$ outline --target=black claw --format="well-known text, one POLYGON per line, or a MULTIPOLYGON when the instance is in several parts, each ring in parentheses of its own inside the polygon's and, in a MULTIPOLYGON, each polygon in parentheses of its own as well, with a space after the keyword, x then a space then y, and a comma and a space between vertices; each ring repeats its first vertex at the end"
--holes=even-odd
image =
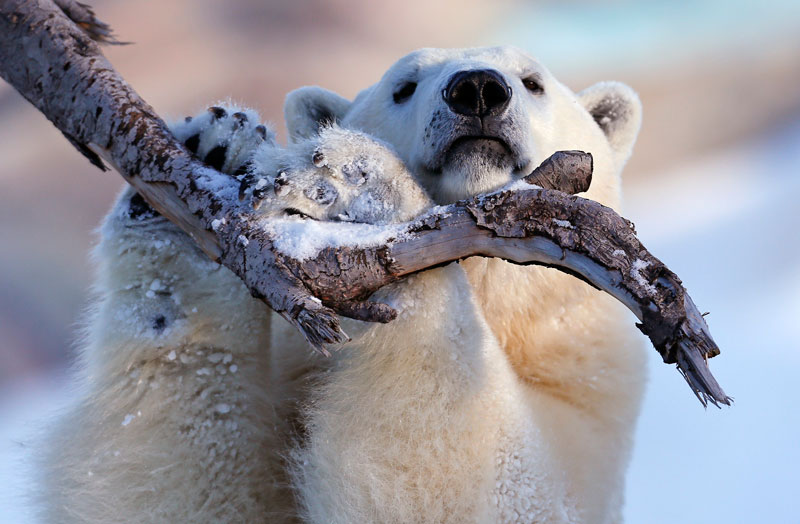
POLYGON ((262 188, 256 189, 254 189, 252 195, 254 201, 259 201, 264 199, 267 191, 266 187, 262 188))
POLYGON ((259 178, 258 182, 252 192, 252 206, 254 210, 258 210, 262 204, 266 197, 268 189, 268 184, 260 184, 260 182, 265 181, 263 178, 259 178))
POLYGON ((223 165, 225 161, 227 150, 227 146, 216 146, 205 156, 204 162, 213 168, 217 170, 221 170, 223 165))
POLYGON ((186 116, 184 120, 185 122, 186 123, 190 123, 192 121, 192 117, 191 116, 187 116, 187 118, 186 116))
POLYGON ((241 127, 245 124, 244 123, 248 122, 248 118, 246 114, 241 112, 237 112, 232 115, 236 122, 237 127, 241 127))
POLYGON ((238 177, 244 175, 248 172, 250 165, 249 161, 248 161, 239 166, 233 174, 234 177, 238 177))
POLYGON ((217 106, 213 106, 208 108, 208 111, 212 113, 214 119, 221 119, 226 117, 227 116, 227 112, 222 108, 217 106))
POLYGON ((273 185, 274 194, 279 195, 285 191, 285 187, 288 183, 288 178, 285 172, 280 172, 275 179, 273 185))
POLYGON ((186 147, 192 154, 196 154, 199 146, 199 142, 200 138, 199 134, 195 134, 189 138, 184 143, 186 147))
POLYGON ((263 125, 259 125, 255 127, 255 129, 256 133, 260 136, 262 140, 266 140, 267 136, 267 131, 265 126, 263 125))
POLYGON ((245 174, 240 183, 238 197, 240 201, 244 199, 247 190, 252 184, 254 180, 254 176, 251 174, 245 174))

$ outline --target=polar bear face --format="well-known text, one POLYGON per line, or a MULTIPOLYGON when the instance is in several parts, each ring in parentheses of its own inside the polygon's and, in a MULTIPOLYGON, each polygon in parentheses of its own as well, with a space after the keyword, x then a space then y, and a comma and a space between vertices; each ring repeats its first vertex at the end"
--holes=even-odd
POLYGON ((529 173, 542 161, 557 150, 579 149, 593 153, 595 161, 594 181, 588 196, 612 206, 618 205, 619 174, 632 149, 641 121, 641 105, 634 92, 623 84, 609 82, 598 84, 576 95, 558 81, 531 56, 514 47, 467 49, 422 49, 405 56, 392 66, 378 83, 360 92, 353 102, 318 87, 301 88, 289 94, 284 111, 291 141, 313 136, 324 123, 337 122, 343 127, 361 130, 390 144, 434 199, 441 204, 495 189, 529 173))

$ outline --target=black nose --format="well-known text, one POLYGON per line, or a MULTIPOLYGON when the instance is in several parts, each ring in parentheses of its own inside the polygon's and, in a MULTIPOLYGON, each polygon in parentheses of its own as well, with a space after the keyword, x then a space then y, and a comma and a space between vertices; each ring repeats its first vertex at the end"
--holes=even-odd
POLYGON ((506 108, 511 97, 512 93, 511 89, 499 73, 492 70, 472 70, 459 72, 453 75, 443 93, 443 97, 450 108, 458 114, 481 117, 498 115, 506 108))

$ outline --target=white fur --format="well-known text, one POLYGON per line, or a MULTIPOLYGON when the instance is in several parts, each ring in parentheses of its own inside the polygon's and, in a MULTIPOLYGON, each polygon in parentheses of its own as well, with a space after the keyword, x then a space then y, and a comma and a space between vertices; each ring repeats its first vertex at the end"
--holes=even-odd
MULTIPOLYGON (((99 250, 98 302, 82 360, 84 374, 81 400, 50 433, 41 494, 47 521, 58 522, 475 522, 620 522, 624 475, 644 381, 644 357, 630 316, 611 298, 566 275, 549 269, 519 267, 494 259, 472 259, 420 274, 381 290, 373 299, 391 304, 401 315, 387 326, 345 321, 352 340, 328 361, 311 355, 300 336, 249 294, 228 270, 207 261, 185 236, 160 217, 134 219, 128 216, 132 191, 127 190, 106 221, 99 250)), ((619 204, 619 176, 637 134, 642 111, 634 93, 620 84, 601 84, 575 96, 534 60, 514 47, 460 50, 420 50, 402 59, 352 103, 319 88, 303 88, 287 97, 286 118, 292 145, 283 152, 269 142, 251 156, 239 146, 222 168, 231 172, 248 157, 253 163, 252 173, 273 183, 279 171, 287 173, 290 191, 269 198, 263 209, 270 213, 291 207, 314 217, 376 222, 404 220, 431 205, 413 178, 439 203, 500 187, 526 173, 557 149, 582 149, 594 154, 594 179, 588 196, 616 208, 619 204), (505 140, 517 151, 517 166, 504 170, 475 155, 433 171, 437 153, 458 128, 441 97, 442 88, 456 71, 488 68, 499 72, 512 89, 505 140), (391 98, 399 83, 416 81, 415 94, 400 105, 391 98), (533 73, 543 82, 544 95, 528 94, 520 79, 533 73), (304 190, 323 186, 338 195, 332 203, 304 190), (341 174, 355 165, 369 173, 364 183, 341 174), (367 205, 357 199, 365 187, 378 196, 367 205), (379 164, 360 163, 361 158, 379 158, 379 164), (320 128, 320 119, 342 127, 320 128)), ((200 155, 229 139, 219 126, 202 134, 200 155)), ((178 125, 180 138, 191 131, 178 125)), ((243 134, 236 144, 251 144, 243 134)))
POLYGON ((103 238, 94 255, 98 262, 97 299, 80 361, 82 385, 77 403, 49 433, 41 483, 45 522, 255 522, 284 511, 288 503, 285 476, 277 466, 283 422, 276 412, 283 388, 270 381, 269 312, 229 270, 214 263, 194 247, 187 237, 161 216, 134 221, 128 217, 128 203, 134 191, 126 189, 101 228, 103 238))

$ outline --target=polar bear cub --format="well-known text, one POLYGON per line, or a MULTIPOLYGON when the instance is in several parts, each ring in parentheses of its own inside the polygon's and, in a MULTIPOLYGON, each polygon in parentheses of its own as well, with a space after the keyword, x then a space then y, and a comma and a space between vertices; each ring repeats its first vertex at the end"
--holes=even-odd
MULTIPOLYGON (((188 238, 128 188, 104 222, 98 249, 97 303, 82 356, 82 390, 77 402, 50 434, 41 493, 47 522, 619 522, 625 469, 644 379, 644 359, 630 321, 614 301, 572 278, 547 269, 514 266, 501 261, 473 259, 422 273, 380 290, 374 298, 397 308, 399 317, 385 326, 342 320, 352 339, 329 360, 311 354, 302 339, 256 300, 231 272, 207 260, 188 238)), ((621 84, 603 83, 575 95, 520 50, 505 47, 461 50, 420 50, 402 59, 352 102, 319 88, 303 88, 288 95, 285 115, 291 143, 280 148, 254 111, 232 105, 217 106, 173 127, 174 132, 199 159, 241 180, 241 197, 275 219, 386 223, 410 219, 433 205, 495 189, 527 173, 557 149, 583 149, 595 155, 594 182, 587 196, 612 206, 619 204, 619 175, 639 130, 640 106, 634 93, 621 84)))

